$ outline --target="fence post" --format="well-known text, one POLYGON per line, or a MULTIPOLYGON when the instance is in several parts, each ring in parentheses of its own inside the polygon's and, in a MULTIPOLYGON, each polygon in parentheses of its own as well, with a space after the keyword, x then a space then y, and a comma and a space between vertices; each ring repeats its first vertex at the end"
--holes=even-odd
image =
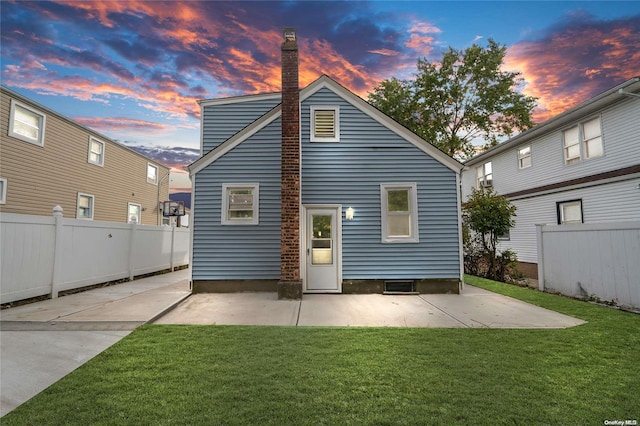
POLYGON ((536 224, 537 255, 538 281, 538 287, 540 291, 544 291, 545 286, 544 279, 544 260, 543 237, 543 232, 544 224, 536 224))
POLYGON ((175 246, 175 233, 176 227, 172 225, 171 238, 171 248, 170 269, 173 273, 175 264, 174 260, 175 246))
POLYGON ((132 281, 134 278, 135 267, 134 260, 135 235, 137 230, 137 220, 132 218, 130 230, 129 251, 129 281, 132 281))
POLYGON ((63 241, 63 208, 57 204, 53 209, 53 214, 55 221, 54 259, 53 266, 51 286, 51 298, 54 299, 58 297, 58 289, 62 281, 63 241))

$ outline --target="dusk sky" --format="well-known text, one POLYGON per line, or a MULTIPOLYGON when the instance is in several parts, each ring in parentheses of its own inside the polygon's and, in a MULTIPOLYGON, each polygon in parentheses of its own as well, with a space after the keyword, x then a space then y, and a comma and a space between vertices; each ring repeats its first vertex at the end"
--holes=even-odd
POLYGON ((640 73, 640 2, 425 2, 324 2, 102 1, 17 2, 1 1, 1 74, 2 84, 70 118, 173 167, 171 185, 174 192, 190 187, 184 167, 198 158, 200 141, 198 100, 276 91, 280 89, 280 49, 283 27, 296 27, 300 49, 300 85, 305 86, 325 73, 366 100, 368 92, 381 81, 390 77, 409 78, 414 74, 417 58, 436 60, 450 46, 461 50, 475 43, 483 45, 489 37, 509 47, 504 69, 521 71, 525 80, 524 93, 539 98, 534 120, 543 121, 640 73))

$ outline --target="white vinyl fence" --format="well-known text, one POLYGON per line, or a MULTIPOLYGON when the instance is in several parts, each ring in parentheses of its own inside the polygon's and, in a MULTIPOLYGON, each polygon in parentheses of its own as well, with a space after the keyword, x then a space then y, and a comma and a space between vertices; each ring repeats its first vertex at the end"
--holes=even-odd
POLYGON ((131 279, 135 276, 187 265, 189 261, 189 230, 175 227, 141 225, 62 218, 62 208, 56 207, 52 217, 5 213, 0 213, 0 304, 47 294, 57 298, 58 292, 125 278, 131 279))
POLYGON ((569 296, 585 298, 595 298, 622 306, 640 309, 640 221, 627 222, 552 226, 537 225, 538 267, 539 289, 545 291, 556 291, 569 296))

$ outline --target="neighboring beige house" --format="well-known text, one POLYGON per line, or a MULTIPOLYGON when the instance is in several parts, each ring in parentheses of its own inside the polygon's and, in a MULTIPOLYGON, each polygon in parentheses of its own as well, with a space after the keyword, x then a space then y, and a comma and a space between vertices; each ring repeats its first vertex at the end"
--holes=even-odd
POLYGON ((139 223, 147 225, 162 225, 162 213, 159 209, 159 202, 168 200, 169 168, 142 155, 23 96, 5 87, 0 88, 0 212, 39 215, 51 215, 54 206, 61 205, 64 217, 116 222, 130 222, 134 219, 139 223))

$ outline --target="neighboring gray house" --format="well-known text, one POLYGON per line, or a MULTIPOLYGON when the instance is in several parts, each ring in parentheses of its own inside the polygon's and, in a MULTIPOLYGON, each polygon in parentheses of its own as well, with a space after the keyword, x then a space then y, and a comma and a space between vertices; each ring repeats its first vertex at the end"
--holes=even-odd
POLYGON ((281 298, 300 298, 302 293, 381 292, 386 291, 459 292, 461 279, 460 176, 461 165, 325 75, 302 89, 298 89, 298 54, 295 33, 288 32, 283 45, 283 92, 202 101, 202 157, 189 167, 193 186, 192 221, 192 275, 194 291, 278 291, 281 298))
POLYGON ((516 225, 501 244, 501 249, 510 248, 516 252, 524 275, 537 278, 536 224, 594 223, 638 220, 640 216, 640 77, 635 77, 561 114, 526 131, 467 161, 462 176, 462 199, 468 198, 472 188, 491 184, 496 192, 507 197, 517 208, 516 225))

